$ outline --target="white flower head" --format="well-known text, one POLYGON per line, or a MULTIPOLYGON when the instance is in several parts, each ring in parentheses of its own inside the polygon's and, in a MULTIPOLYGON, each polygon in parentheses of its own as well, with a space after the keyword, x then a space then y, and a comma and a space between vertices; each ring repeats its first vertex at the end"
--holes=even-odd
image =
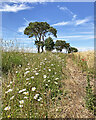
POLYGON ((25 89, 23 89, 18 92, 21 93, 27 90, 25 89))
POLYGON ((46 78, 48 76, 44 75, 43 78, 46 78))
POLYGON ((21 104, 25 103, 24 102, 24 100, 22 100, 18 102, 21 104))
POLYGON ((19 105, 20 108, 24 107, 22 106, 24 105, 19 105))
POLYGON ((41 101, 42 99, 43 98, 39 97, 38 101, 41 101))
POLYGON ((11 100, 14 99, 15 96, 13 96, 9 99, 11 100))
POLYGON ((32 76, 31 79, 34 79, 34 76, 32 76))
POLYGON ((55 78, 55 80, 58 80, 60 78, 55 78))
POLYGON ((25 96, 24 99, 25 99, 29 98, 25 96))
POLYGON ((35 73, 35 75, 38 75, 40 73, 35 73))
POLYGON ((29 80, 31 78, 26 78, 26 80, 29 80))
POLYGON ((59 83, 55 82, 53 83, 57 84, 59 83))
POLYGON ((32 91, 35 91, 36 89, 36 87, 32 87, 32 91))
POLYGON ((40 94, 36 94, 34 97, 34 99, 37 99, 39 95, 40 94))
POLYGON ((49 69, 49 73, 51 70, 52 69, 49 69))
POLYGON ((12 81, 10 81, 10 84, 12 84, 12 81))
POLYGON ((29 95, 29 92, 23 92, 23 94, 28 95, 29 95))
POLYGON ((47 81, 50 82, 50 80, 47 81))
POLYGON ((14 90, 10 89, 9 90, 4 93, 7 93, 12 92, 14 90))
POLYGON ((11 107, 9 106, 5 107, 4 110, 6 110, 6 111, 11 109, 11 107))
POLYGON ((31 71, 27 71, 24 73, 25 75, 29 73, 31 71))

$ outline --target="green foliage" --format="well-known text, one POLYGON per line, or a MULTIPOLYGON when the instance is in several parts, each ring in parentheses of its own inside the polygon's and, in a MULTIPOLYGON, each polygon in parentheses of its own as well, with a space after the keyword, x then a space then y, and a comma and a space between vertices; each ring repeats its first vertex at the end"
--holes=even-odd
POLYGON ((2 55, 2 70, 4 73, 8 73, 8 71, 12 71, 12 69, 16 66, 23 65, 21 64, 25 61, 24 60, 21 54, 16 52, 3 52, 2 55))
POLYGON ((48 51, 52 51, 54 48, 54 43, 52 38, 50 37, 48 37, 45 41, 45 49, 48 51))
POLYGON ((57 40, 55 44, 55 46, 56 50, 61 52, 63 48, 64 50, 66 43, 66 42, 61 40, 57 40))
POLYGON ((78 49, 74 47, 70 47, 68 51, 68 53, 77 52, 78 52, 78 49))
MULTIPOLYGON (((47 22, 30 22, 28 27, 25 28, 24 33, 24 34, 29 36, 29 39, 31 37, 35 37, 36 41, 40 41, 38 42, 43 41, 44 43, 44 39, 47 35, 51 35, 51 34, 56 37, 57 37, 56 33, 57 35, 57 30, 49 25, 47 22)), ((40 51, 40 44, 36 44, 38 47, 38 54, 40 51)), ((42 48, 42 53, 43 51, 43 47, 45 46, 41 46, 42 48)))
POLYGON ((96 102, 96 98, 94 96, 91 85, 90 85, 90 79, 89 79, 89 75, 87 75, 87 86, 86 86, 86 106, 88 109, 94 111, 95 113, 94 113, 96 115, 96 103, 95 103, 96 102), (95 103, 95 104, 94 103, 95 103), (94 106, 95 105, 95 106, 94 106))

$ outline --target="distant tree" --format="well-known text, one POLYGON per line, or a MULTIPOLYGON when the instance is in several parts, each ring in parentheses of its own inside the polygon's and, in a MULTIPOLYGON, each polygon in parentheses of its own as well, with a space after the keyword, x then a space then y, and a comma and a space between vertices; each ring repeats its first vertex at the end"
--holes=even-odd
POLYGON ((55 46, 56 50, 62 52, 62 49, 64 49, 66 44, 66 42, 61 40, 57 40, 55 44, 55 46))
POLYGON ((50 37, 48 37, 45 41, 45 50, 50 51, 52 51, 54 48, 54 43, 52 38, 50 37))
POLYGON ((36 41, 35 39, 35 44, 38 48, 38 54, 40 51, 40 45, 42 49, 42 53, 43 51, 44 44, 43 44, 45 39, 46 35, 51 35, 51 34, 55 36, 56 37, 57 37, 56 33, 57 35, 57 30, 49 25, 47 22, 30 22, 28 27, 25 28, 24 33, 25 34, 29 36, 29 39, 31 37, 35 37, 36 41), (42 40, 43 42, 41 42, 42 40))
POLYGON ((78 52, 78 49, 74 47, 70 47, 69 51, 68 52, 68 53, 77 52, 78 52))
POLYGON ((65 43, 66 54, 68 52, 69 52, 70 47, 70 43, 65 43))

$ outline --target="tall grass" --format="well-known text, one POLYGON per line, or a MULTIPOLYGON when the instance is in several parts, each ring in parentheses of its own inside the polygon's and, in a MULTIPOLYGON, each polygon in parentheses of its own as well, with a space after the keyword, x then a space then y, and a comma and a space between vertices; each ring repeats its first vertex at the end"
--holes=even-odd
MULTIPOLYGON (((2 84, 3 90, 3 104, 2 117, 5 118, 45 118, 49 117, 48 115, 48 111, 50 107, 50 106, 54 105, 55 101, 55 98, 59 96, 58 95, 62 94, 61 86, 62 86, 61 82, 62 78, 62 63, 65 63, 66 63, 64 53, 63 56, 64 57, 61 57, 62 55, 58 56, 60 55, 53 54, 49 52, 40 54, 26 53, 20 53, 12 52, 8 53, 8 52, 2 54, 2 62, 3 71, 8 73, 6 76, 4 73, 4 79, 5 79, 2 84)), ((65 68, 66 66, 66 64, 65 64, 65 68)))

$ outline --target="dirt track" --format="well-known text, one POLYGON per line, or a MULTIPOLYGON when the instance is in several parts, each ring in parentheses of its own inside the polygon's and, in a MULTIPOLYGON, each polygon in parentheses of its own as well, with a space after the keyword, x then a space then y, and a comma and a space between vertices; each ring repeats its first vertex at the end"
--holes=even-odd
POLYGON ((85 95, 86 85, 86 75, 81 72, 78 68, 77 65, 74 64, 71 58, 68 58, 66 67, 66 71, 64 68, 63 72, 65 75, 65 71, 67 74, 67 76, 69 76, 67 79, 62 81, 62 84, 64 84, 62 89, 67 91, 67 95, 65 97, 64 95, 62 96, 60 101, 57 100, 57 103, 52 110, 52 108, 50 108, 50 113, 51 117, 60 118, 94 118, 94 116, 91 112, 86 109, 85 104, 85 100, 84 100, 86 93, 85 95))

